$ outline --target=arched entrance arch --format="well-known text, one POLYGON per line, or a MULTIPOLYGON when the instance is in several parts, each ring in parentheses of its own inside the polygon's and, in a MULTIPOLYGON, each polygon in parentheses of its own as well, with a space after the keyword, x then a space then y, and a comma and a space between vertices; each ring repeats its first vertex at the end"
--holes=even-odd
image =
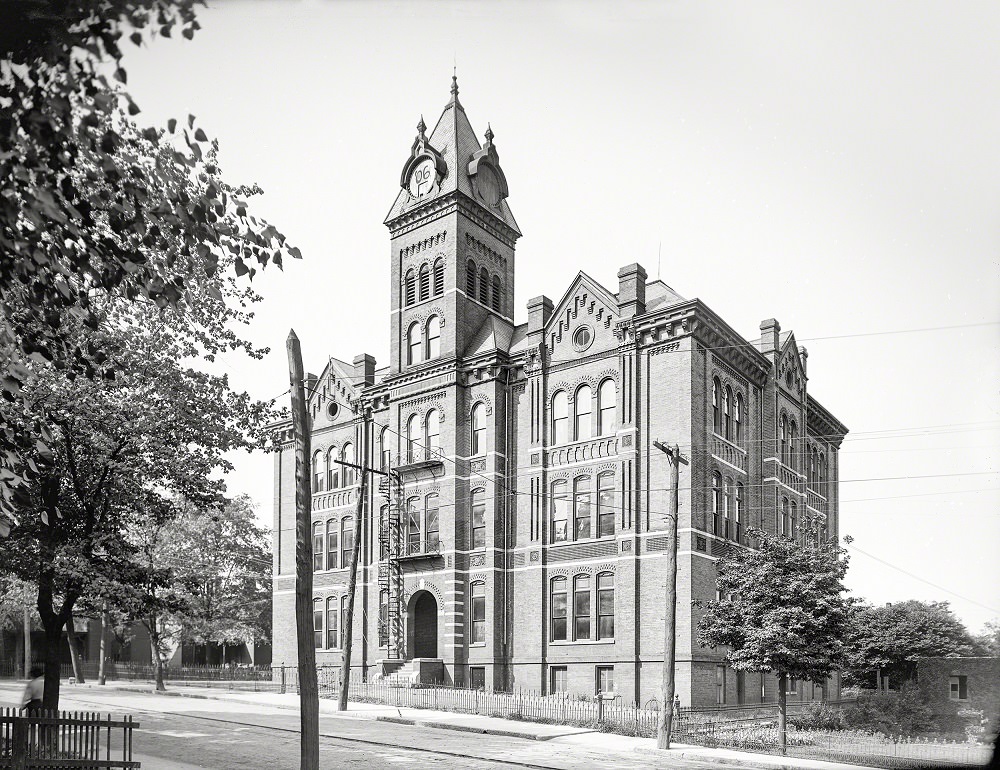
POLYGON ((438 608, 436 598, 430 591, 420 590, 413 594, 407 607, 408 631, 408 648, 412 653, 411 658, 438 658, 438 608))

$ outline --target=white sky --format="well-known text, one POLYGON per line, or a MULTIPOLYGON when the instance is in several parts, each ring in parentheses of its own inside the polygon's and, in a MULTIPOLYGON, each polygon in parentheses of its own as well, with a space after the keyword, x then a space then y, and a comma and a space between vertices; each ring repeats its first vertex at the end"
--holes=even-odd
MULTIPOLYGON (((254 281, 265 297, 251 336, 274 350, 262 363, 226 359, 236 385, 266 399, 288 388, 283 339, 293 326, 302 340, 307 369, 319 373, 329 353, 347 360, 368 351, 384 365, 388 350, 389 252, 385 219, 421 113, 432 127, 446 102, 456 59, 463 104, 478 135, 491 123, 511 192, 509 202, 524 235, 517 248, 516 302, 523 322, 527 298, 544 293, 557 301, 578 269, 616 290, 618 267, 637 260, 655 277, 662 242, 662 278, 684 296, 701 298, 749 340, 763 318, 774 317, 809 348, 809 391, 852 429, 842 451, 842 532, 856 537, 855 546, 939 586, 935 587, 855 552, 847 584, 875 603, 911 598, 948 600, 973 629, 1000 614, 1000 478, 998 474, 1000 349, 1000 100, 1000 6, 992 2, 582 3, 337 2, 318 0, 215 0, 194 40, 161 40, 126 57, 130 88, 148 125, 193 113, 209 135, 220 139, 224 173, 231 183, 259 183, 266 191, 253 208, 287 234, 306 258, 254 281), (815 338, 977 323, 973 328, 824 340, 815 338)), ((231 492, 249 492, 271 524, 271 457, 243 457, 229 480, 231 492)))

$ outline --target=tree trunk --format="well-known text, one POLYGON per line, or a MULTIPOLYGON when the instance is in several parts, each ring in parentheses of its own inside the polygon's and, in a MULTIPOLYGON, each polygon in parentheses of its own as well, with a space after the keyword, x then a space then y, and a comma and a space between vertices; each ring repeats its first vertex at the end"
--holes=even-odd
POLYGON ((58 615, 52 614, 48 623, 43 619, 45 636, 44 678, 43 710, 58 711, 61 667, 60 657, 60 647, 64 623, 58 615))
POLYGON ((154 671, 155 691, 164 693, 165 689, 163 674, 163 663, 161 651, 161 645, 162 641, 158 628, 157 617, 151 616, 146 625, 150 637, 151 655, 154 671))
POLYGON ((75 680, 77 684, 85 684, 85 677, 80 659, 79 638, 75 630, 74 618, 71 613, 66 624, 67 632, 67 640, 70 652, 71 662, 75 680))
POLYGON ((98 684, 102 686, 106 684, 107 639, 109 620, 109 614, 107 610, 107 601, 104 605, 101 618, 101 625, 99 651, 100 658, 99 662, 98 679, 98 684))
POLYGON ((23 616, 23 642, 22 646, 23 656, 23 675, 26 680, 29 676, 32 656, 31 643, 31 625, 29 608, 25 604, 23 616))
POLYGON ((786 684, 787 676, 783 671, 778 674, 778 725, 780 750, 783 757, 786 753, 787 738, 786 709, 786 684))

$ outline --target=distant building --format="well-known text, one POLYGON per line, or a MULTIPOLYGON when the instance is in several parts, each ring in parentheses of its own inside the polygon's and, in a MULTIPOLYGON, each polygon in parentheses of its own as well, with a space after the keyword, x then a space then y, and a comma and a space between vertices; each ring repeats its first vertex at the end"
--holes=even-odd
POLYGON ((936 716, 953 716, 963 709, 984 710, 984 716, 990 720, 989 732, 995 734, 1000 713, 1000 657, 935 657, 917 659, 917 684, 922 694, 936 716))
MULTIPOLYGON (((776 679, 731 671, 718 652, 697 646, 698 601, 715 599, 717 557, 745 544, 748 526, 798 537, 808 523, 838 536, 838 450, 848 429, 807 392, 807 352, 772 318, 760 324, 760 338, 749 342, 698 299, 686 299, 635 263, 622 267, 611 290, 579 272, 555 303, 543 295, 528 301, 528 323, 514 325, 515 244, 521 234, 508 205, 508 188, 490 128, 480 145, 452 84, 452 96, 429 136, 421 119, 386 224, 390 233, 392 343, 387 366, 377 370, 373 356, 360 355, 350 363, 332 357, 307 383, 313 447, 314 638, 319 662, 340 664, 357 473, 335 461, 357 462, 364 451, 371 466, 398 474, 398 482, 375 484, 363 523, 353 662, 365 674, 394 670, 402 661, 429 659, 420 668, 456 685, 591 693, 605 689, 642 704, 656 695, 662 665, 668 461, 653 441, 678 445, 691 462, 681 473, 677 645, 678 692, 684 705, 775 700, 776 679)), ((294 461, 289 424, 275 426, 285 443, 275 457, 274 554, 274 663, 294 663, 294 461)), ((835 679, 824 686, 791 682, 792 699, 838 694, 835 679)))

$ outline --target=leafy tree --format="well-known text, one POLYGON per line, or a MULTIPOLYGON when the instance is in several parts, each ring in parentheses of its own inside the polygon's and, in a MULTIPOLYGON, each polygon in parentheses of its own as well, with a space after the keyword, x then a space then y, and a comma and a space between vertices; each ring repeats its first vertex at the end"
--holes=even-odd
POLYGON ((852 612, 849 654, 845 672, 850 683, 869 686, 875 682, 878 673, 889 677, 890 684, 900 685, 915 678, 917 658, 929 657, 972 655, 975 650, 975 642, 961 620, 954 615, 947 602, 926 602, 911 600, 882 606, 860 605, 852 612))
POLYGON ((21 671, 25 678, 28 673, 24 668, 24 639, 26 615, 28 629, 41 623, 34 605, 34 600, 37 595, 37 587, 10 575, 0 574, 0 658, 5 657, 3 653, 3 632, 12 632, 15 640, 13 661, 15 671, 21 671))
MULTIPOLYGON (((207 135, 191 115, 181 127, 172 119, 166 131, 149 127, 139 132, 145 145, 130 137, 128 121, 141 111, 126 91, 127 74, 122 64, 124 37, 138 47, 155 36, 191 38, 198 27, 194 0, 4 0, 0 5, 0 219, 0 394, 9 401, 31 396, 24 392, 35 362, 48 361, 87 377, 107 376, 116 364, 91 340, 72 335, 79 326, 97 329, 103 300, 109 295, 151 301, 162 307, 178 307, 187 301, 192 262, 211 275, 223 260, 238 275, 253 275, 256 265, 281 264, 283 255, 301 256, 274 227, 248 214, 245 191, 231 189, 214 178, 194 195, 185 181, 204 172, 214 177, 207 135)), ((26 422, 0 425, 0 536, 5 534, 16 511, 25 509, 26 483, 38 473, 36 444, 52 439, 44 423, 26 422)))
POLYGON ((978 654, 985 656, 994 657, 1000 656, 1000 620, 995 619, 987 622, 981 632, 975 636, 975 640, 978 654))
POLYGON ((779 729, 782 752, 786 742, 786 684, 788 677, 811 681, 824 681, 843 660, 849 606, 842 581, 848 565, 848 556, 838 545, 807 538, 801 542, 755 530, 748 530, 755 549, 735 549, 717 563, 720 600, 709 602, 699 625, 699 643, 706 647, 727 647, 726 660, 737 671, 769 672, 778 675, 779 729))

